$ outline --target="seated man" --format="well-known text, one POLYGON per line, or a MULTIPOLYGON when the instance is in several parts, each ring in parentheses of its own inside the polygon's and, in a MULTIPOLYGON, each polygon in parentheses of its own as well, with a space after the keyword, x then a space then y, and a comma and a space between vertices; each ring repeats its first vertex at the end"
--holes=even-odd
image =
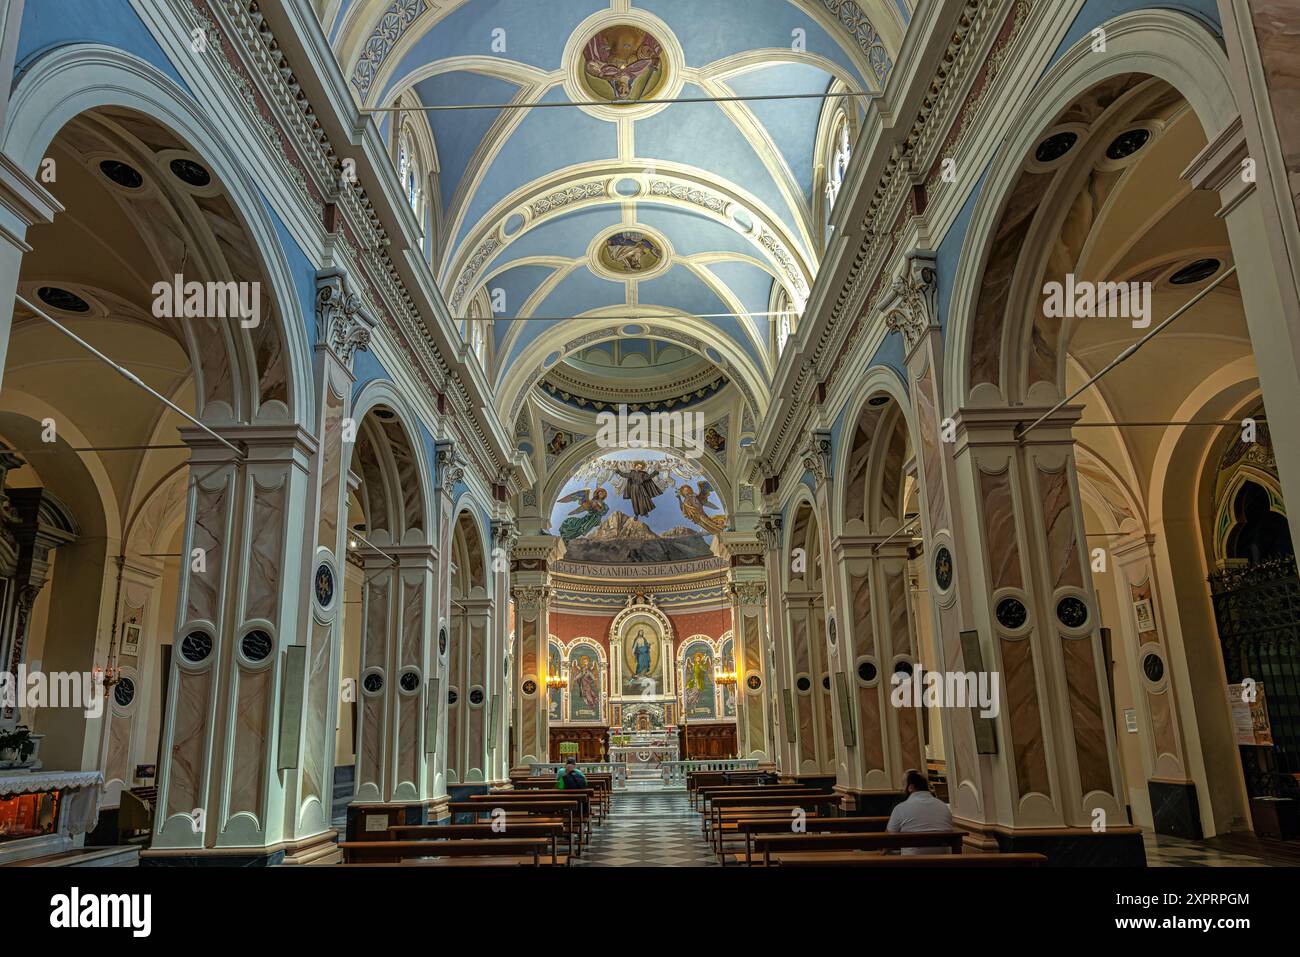
MULTIPOLYGON (((908 770, 906 777, 906 799, 894 807, 887 825, 887 831, 893 833, 938 832, 954 830, 950 807, 930 793, 928 780, 924 774, 915 770, 908 770)), ((901 854, 908 855, 947 854, 949 849, 942 847, 915 847, 902 849, 901 854)))
POLYGON ((566 761, 566 766, 557 777, 557 789, 584 789, 587 784, 584 773, 576 767, 576 760, 570 756, 566 761))

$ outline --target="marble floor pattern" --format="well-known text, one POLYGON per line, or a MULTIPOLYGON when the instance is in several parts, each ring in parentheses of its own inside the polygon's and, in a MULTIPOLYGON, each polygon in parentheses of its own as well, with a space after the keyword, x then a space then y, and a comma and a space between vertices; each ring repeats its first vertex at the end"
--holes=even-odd
POLYGON ((636 792, 620 791, 615 794, 612 810, 607 820, 594 831, 591 846, 584 851, 582 858, 574 860, 574 866, 673 867, 710 867, 719 865, 702 835, 700 815, 690 808, 686 791, 662 791, 636 792))
POLYGON ((1205 842, 1196 842, 1159 834, 1144 830, 1143 835, 1148 867, 1258 867, 1283 866, 1288 862, 1212 846, 1205 842))

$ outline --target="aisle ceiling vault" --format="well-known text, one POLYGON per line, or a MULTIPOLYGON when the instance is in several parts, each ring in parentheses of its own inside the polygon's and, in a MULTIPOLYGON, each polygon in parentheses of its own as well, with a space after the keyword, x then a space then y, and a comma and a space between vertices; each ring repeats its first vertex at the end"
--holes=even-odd
POLYGON ((493 108, 375 114, 381 130, 392 138, 395 124, 412 121, 435 152, 438 224, 429 258, 454 317, 493 315, 491 376, 499 391, 518 396, 556 361, 613 335, 676 340, 718 364, 761 410, 775 364, 768 312, 782 289, 798 311, 808 298, 826 236, 817 173, 830 103, 865 104, 865 98, 825 100, 827 91, 877 92, 889 76, 910 15, 908 0, 745 0, 732 3, 668 0, 318 0, 324 29, 363 108, 468 105, 493 108), (817 98, 657 104, 634 100, 772 95, 817 94, 817 98), (592 77, 588 64, 605 50, 608 70, 592 77), (577 103, 601 104, 503 109, 496 105, 577 103), (633 102, 610 102, 623 82, 633 102), (635 52, 620 59, 609 46, 622 42, 635 52), (631 65, 657 55, 657 66, 631 65), (555 319, 600 316, 575 323, 555 319))

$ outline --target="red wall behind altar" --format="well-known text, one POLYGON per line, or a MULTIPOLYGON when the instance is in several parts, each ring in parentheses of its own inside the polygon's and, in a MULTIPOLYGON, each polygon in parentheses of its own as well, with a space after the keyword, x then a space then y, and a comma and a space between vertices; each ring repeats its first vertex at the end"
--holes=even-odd
MULTIPOLYGON (((551 609, 549 616, 550 633, 561 641, 566 643, 578 637, 586 637, 595 639, 608 650, 608 635, 614 616, 596 616, 568 613, 551 609)), ((715 639, 732 628, 730 607, 711 611, 681 614, 669 614, 678 642, 697 634, 704 634, 715 639)))

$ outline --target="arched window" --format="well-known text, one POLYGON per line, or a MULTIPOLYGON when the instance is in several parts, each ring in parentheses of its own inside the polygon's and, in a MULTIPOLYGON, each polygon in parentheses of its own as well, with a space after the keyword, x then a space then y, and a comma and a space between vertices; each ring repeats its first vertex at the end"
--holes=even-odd
POLYGON ((852 151, 848 118, 842 111, 837 117, 832 130, 832 142, 827 168, 826 190, 827 208, 828 213, 833 208, 845 178, 852 151))
POLYGON ((421 229, 420 246, 423 251, 425 242, 424 229, 424 193, 423 184, 425 173, 415 143, 414 136, 409 126, 404 124, 399 136, 398 147, 398 170, 404 193, 421 229))

